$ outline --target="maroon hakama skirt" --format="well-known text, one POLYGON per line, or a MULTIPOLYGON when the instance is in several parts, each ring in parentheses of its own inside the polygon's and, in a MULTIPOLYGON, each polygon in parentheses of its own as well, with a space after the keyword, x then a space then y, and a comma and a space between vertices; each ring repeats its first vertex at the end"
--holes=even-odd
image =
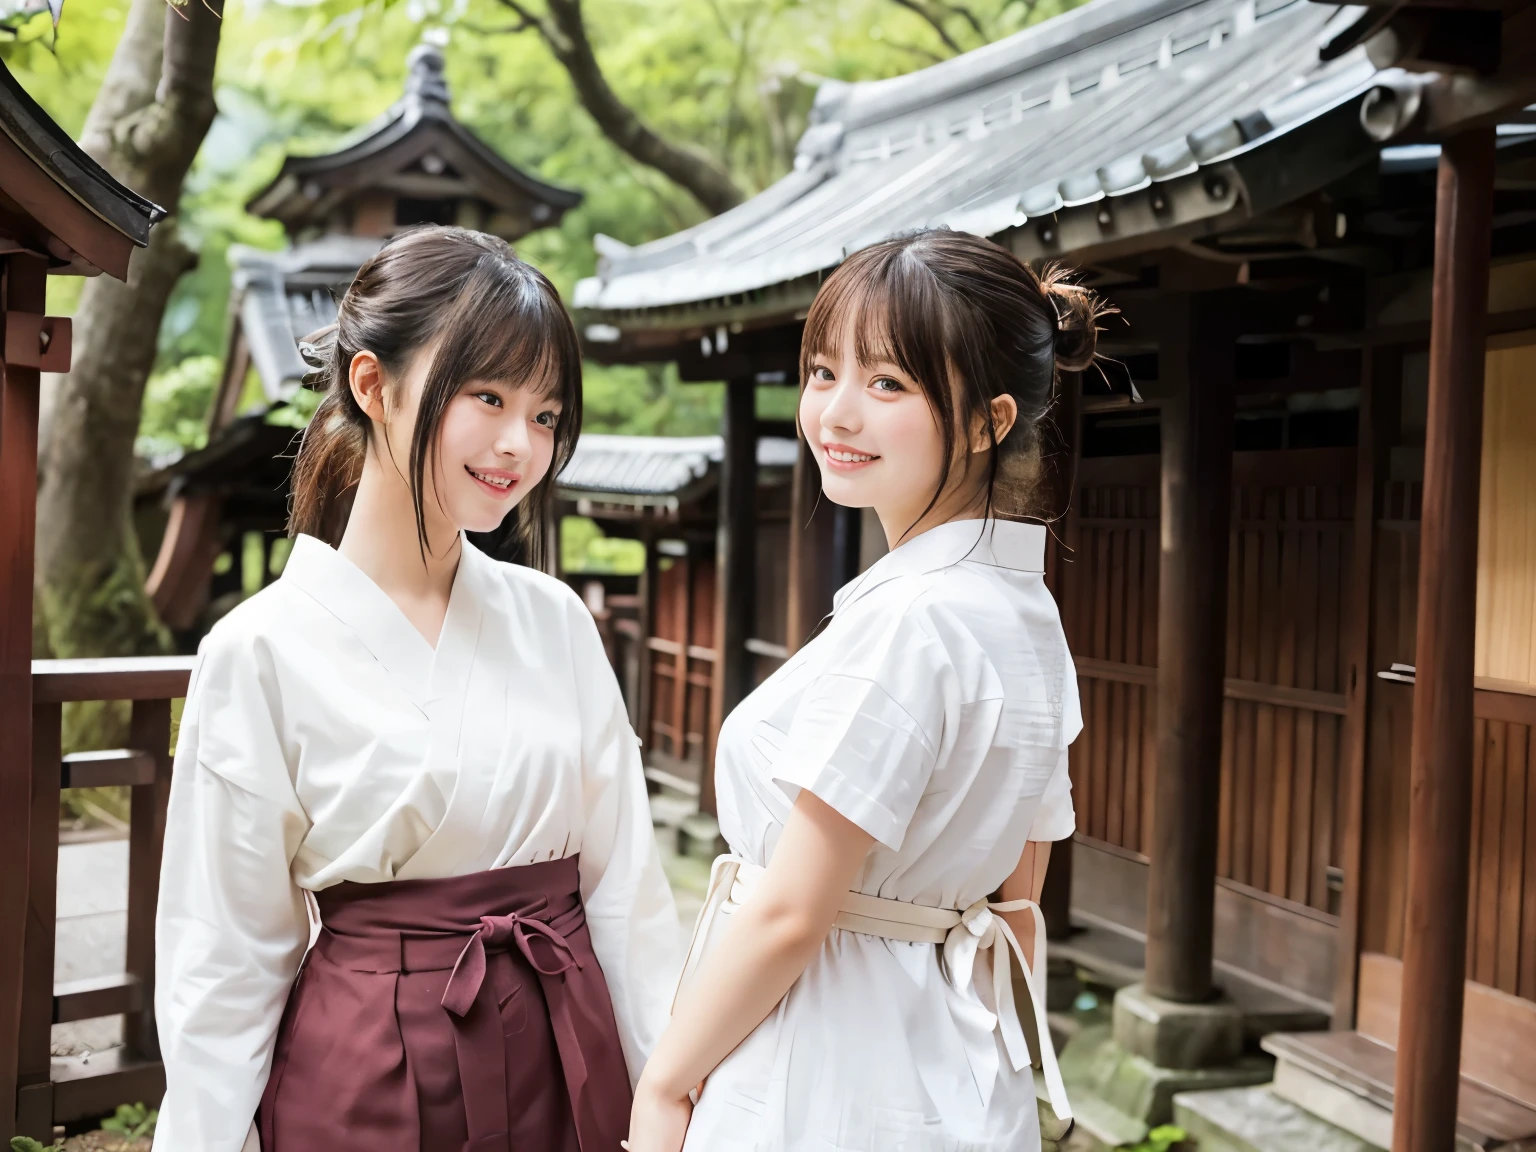
POLYGON ((569 858, 445 879, 341 884, 316 893, 323 926, 292 990, 277 1036, 273 1066, 257 1118, 263 1152, 615 1152, 627 1132, 632 1093, 606 983, 592 948, 578 886, 578 860, 569 858))

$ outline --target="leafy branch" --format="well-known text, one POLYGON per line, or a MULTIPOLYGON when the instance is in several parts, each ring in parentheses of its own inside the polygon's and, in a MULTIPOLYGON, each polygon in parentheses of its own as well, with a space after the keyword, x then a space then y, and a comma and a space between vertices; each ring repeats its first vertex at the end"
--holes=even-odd
POLYGON ((726 169, 702 151, 663 138, 614 92, 598 62, 586 28, 580 0, 544 0, 544 12, 537 12, 522 0, 496 0, 517 19, 501 31, 509 33, 536 32, 569 75, 580 102, 610 141, 636 160, 660 172, 695 196, 708 210, 718 214, 739 204, 745 196, 726 169))

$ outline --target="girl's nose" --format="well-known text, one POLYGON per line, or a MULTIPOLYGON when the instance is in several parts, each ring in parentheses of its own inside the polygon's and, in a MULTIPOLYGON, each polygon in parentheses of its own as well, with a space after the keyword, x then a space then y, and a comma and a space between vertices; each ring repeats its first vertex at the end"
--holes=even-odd
POLYGON ((858 401, 859 389, 853 380, 839 381, 834 388, 822 413, 820 421, 822 427, 829 431, 839 430, 856 433, 862 428, 858 410, 858 401))
POLYGON ((495 443, 495 450, 500 455, 509 456, 520 460, 528 457, 531 453, 531 442, 525 420, 521 418, 514 418, 503 421, 495 443))

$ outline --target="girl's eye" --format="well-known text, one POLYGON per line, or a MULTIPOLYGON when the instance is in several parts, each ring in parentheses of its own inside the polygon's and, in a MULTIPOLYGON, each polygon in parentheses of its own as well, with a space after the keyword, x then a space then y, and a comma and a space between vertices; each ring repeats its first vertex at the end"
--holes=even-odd
POLYGON ((535 419, 541 426, 552 429, 557 425, 559 414, 551 411, 547 411, 539 414, 535 419))
POLYGON ((831 381, 835 378, 831 370, 824 365, 817 365, 811 369, 811 376, 813 380, 817 380, 825 382, 831 381))
POLYGON ((476 398, 490 406, 498 408, 504 406, 501 397, 493 392, 483 391, 475 394, 476 398))
POLYGON ((889 393, 894 393, 904 391, 903 386, 897 381, 888 377, 880 377, 875 379, 871 382, 871 386, 877 391, 889 393))

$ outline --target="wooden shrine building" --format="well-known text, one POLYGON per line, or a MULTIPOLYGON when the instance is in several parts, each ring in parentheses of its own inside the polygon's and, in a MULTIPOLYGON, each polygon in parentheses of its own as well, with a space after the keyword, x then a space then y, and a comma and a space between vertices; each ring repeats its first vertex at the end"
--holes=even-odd
MULTIPOLYGON (((1078 667, 1086 727, 1071 753, 1079 833, 1053 860, 1047 889, 1056 951, 1119 992, 1112 1033, 1142 1097, 1116 1096, 1117 1056, 1068 1086, 1098 1099, 1079 1116, 1103 1144, 1130 1143, 1175 1114, 1223 1147, 1218 1103, 1347 1147, 1448 1150, 1456 1134, 1488 1148, 1536 1138, 1536 550, 1536 113, 1536 8, 1515 0, 1463 7, 1336 8, 1303 0, 1095 0, 1023 33, 908 76, 865 84, 823 83, 791 173, 752 201, 680 234, 634 248, 604 240, 597 274, 575 296, 590 355, 611 361, 676 360, 684 379, 729 381, 717 548, 715 703, 719 715, 751 687, 752 503, 734 461, 751 458, 754 386, 795 380, 800 324, 823 276, 850 252, 908 228, 944 225, 993 237, 1030 262, 1063 257, 1121 310, 1105 334, 1103 370, 1066 383, 1056 421, 1066 452, 1052 464, 1067 515, 1055 526, 1048 570, 1078 667), (1206 1014, 1199 1053, 1171 1051, 1161 1020, 1206 1014), (1259 1033, 1277 1066, 1254 1061, 1259 1033)), ((836 529, 792 516, 789 649, 806 636, 849 562, 836 529)), ((814 470, 795 491, 799 509, 814 505, 814 470)))
MULTIPOLYGON (((641 737, 651 778, 698 796, 713 749, 712 672, 717 660, 715 639, 715 541, 725 440, 718 436, 660 437, 584 434, 559 481, 557 514, 592 517, 608 536, 638 540, 645 548, 646 564, 638 578, 565 574, 593 610, 623 687, 633 729, 641 737)), ((789 519, 799 446, 793 438, 768 434, 757 436, 753 504, 755 584, 764 594, 754 598, 755 614, 745 646, 758 681, 786 658, 789 519)))
POLYGON ((4 340, 0 352, 0 733, 0 959, 0 1143, 18 1132, 17 1108, 47 1111, 40 1123, 51 1131, 54 1120, 48 1030, 54 1009, 52 955, 54 869, 48 857, 56 852, 59 776, 57 708, 35 690, 32 619, 40 372, 67 372, 71 353, 70 320, 45 316, 46 274, 110 275, 126 281, 132 250, 147 243, 151 226, 166 213, 120 184, 90 157, 33 101, 0 62, 0 299, 3 303, 4 340), (36 833, 39 812, 51 821, 50 835, 36 833), (46 969, 41 970, 43 932, 47 934, 46 969))
POLYGON ((231 322, 223 373, 209 416, 208 446, 147 477, 138 496, 153 529, 165 518, 157 555, 146 585, 157 610, 174 632, 194 630, 216 584, 211 575, 215 559, 248 532, 261 532, 269 544, 286 531, 288 476, 296 429, 281 413, 293 403, 309 370, 298 348, 303 337, 335 322, 338 301, 362 264, 396 233, 422 224, 450 224, 485 231, 513 242, 534 230, 553 225, 582 199, 580 193, 545 183, 509 163, 453 116, 441 49, 422 43, 408 57, 405 91, 400 100, 329 153, 287 156, 274 180, 248 203, 250 213, 282 222, 291 246, 277 253, 238 246, 231 249, 231 322))

